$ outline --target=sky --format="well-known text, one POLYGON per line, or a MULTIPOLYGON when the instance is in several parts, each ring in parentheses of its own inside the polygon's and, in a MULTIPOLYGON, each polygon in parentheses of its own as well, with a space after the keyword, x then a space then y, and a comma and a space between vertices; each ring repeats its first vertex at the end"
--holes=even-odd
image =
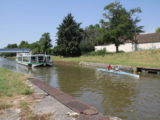
MULTIPOLYGON (((13 43, 19 44, 23 40, 27 41, 31 43, 38 41, 43 33, 49 32, 52 40, 52 44, 56 46, 56 38, 57 28, 62 22, 62 21, 67 14, 71 12, 74 18, 78 23, 82 23, 80 27, 84 28, 92 24, 96 24, 104 17, 102 16, 103 12, 103 7, 112 2, 116 1, 115 0, 0 0, 0 49, 10 44, 15 44, 13 43)), ((124 7, 129 10, 130 9, 139 7, 142 9, 142 13, 139 16, 141 20, 140 25, 144 26, 145 33, 153 33, 157 27, 160 27, 160 14, 159 16, 160 8, 160 0, 116 0, 121 2, 124 7)))

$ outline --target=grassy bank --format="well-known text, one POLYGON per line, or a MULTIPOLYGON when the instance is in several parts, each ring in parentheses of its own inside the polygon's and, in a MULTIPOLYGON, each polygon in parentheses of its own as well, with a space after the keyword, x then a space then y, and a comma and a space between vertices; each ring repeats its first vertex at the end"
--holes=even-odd
POLYGON ((131 66, 136 67, 138 66, 145 67, 160 68, 160 49, 156 50, 147 50, 134 52, 126 53, 117 53, 107 54, 103 56, 87 56, 73 57, 69 57, 65 58, 61 57, 53 56, 53 60, 55 61, 59 61, 74 62, 82 62, 80 61, 87 62, 104 63, 108 64, 121 65, 131 66))
POLYGON ((13 96, 23 94, 29 94, 31 92, 27 85, 23 82, 24 78, 25 78, 24 75, 23 75, 19 73, 14 72, 3 68, 0 68, 0 77, 1 75, 0 80, 0 98, 4 96, 13 96))
MULTIPOLYGON (((26 78, 26 76, 22 74, 18 73, 2 68, 0 68, 0 115, 4 115, 3 114, 6 109, 12 108, 15 112, 18 109, 20 109, 20 114, 19 112, 20 118, 22 120, 49 120, 51 115, 50 113, 42 114, 37 114, 33 113, 31 107, 32 109, 33 105, 36 101, 37 100, 30 97, 32 96, 27 96, 32 93, 32 91, 27 85, 25 82, 26 78)), ((12 115, 8 117, 10 117, 13 115, 9 113, 8 114, 8 115, 12 115)))
POLYGON ((4 113, 2 111, 6 110, 4 109, 12 108, 16 108, 18 105, 18 102, 17 103, 17 104, 14 104, 13 100, 14 101, 18 101, 21 99, 23 97, 27 95, 32 93, 32 92, 28 86, 24 83, 24 81, 26 78, 25 76, 19 73, 14 72, 3 68, 0 68, 0 113, 4 113))

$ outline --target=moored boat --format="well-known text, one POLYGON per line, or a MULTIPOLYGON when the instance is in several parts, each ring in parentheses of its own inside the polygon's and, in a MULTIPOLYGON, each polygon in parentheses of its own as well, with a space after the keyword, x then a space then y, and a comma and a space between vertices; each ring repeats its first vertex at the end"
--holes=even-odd
POLYGON ((37 54, 33 55, 30 53, 17 53, 16 60, 17 63, 25 65, 31 67, 46 66, 52 66, 53 64, 52 59, 51 61, 51 56, 49 55, 41 54, 37 54))

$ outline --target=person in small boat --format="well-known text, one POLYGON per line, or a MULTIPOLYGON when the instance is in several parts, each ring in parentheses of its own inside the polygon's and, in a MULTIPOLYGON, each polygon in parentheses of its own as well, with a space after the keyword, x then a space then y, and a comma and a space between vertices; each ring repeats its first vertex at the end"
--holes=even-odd
POLYGON ((111 65, 110 64, 106 66, 107 70, 111 70, 111 65))
POLYGON ((115 71, 119 71, 119 66, 116 66, 115 69, 115 71))

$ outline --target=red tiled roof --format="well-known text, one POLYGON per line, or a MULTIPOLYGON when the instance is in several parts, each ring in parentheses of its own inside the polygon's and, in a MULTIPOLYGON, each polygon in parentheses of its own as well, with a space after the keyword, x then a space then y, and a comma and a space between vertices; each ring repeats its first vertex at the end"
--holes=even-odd
POLYGON ((150 33, 148 34, 142 34, 138 36, 137 35, 138 43, 147 43, 160 42, 160 33, 150 33))

